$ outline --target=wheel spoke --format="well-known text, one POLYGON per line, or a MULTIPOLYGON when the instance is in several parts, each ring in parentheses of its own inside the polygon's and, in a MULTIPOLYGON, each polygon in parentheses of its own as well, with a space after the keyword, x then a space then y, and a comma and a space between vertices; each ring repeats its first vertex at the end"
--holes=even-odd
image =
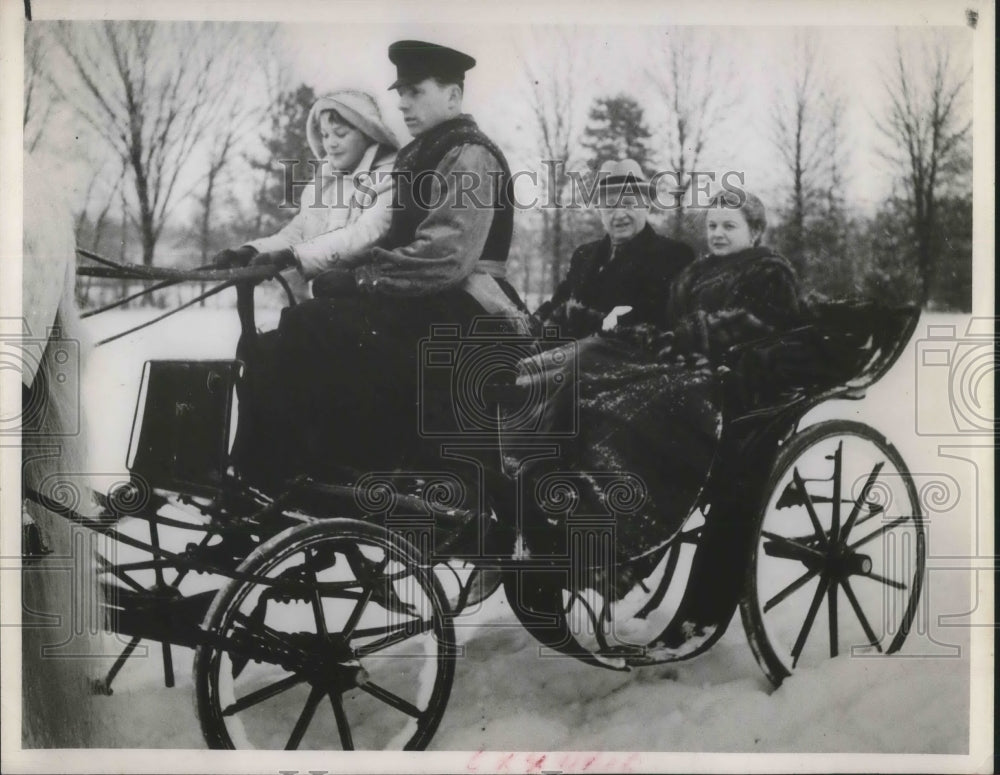
MULTIPOLYGON (((842 438, 838 443, 837 448, 834 454, 834 464, 833 487, 831 502, 831 520, 830 539, 834 544, 838 543, 840 530, 841 488, 843 444, 842 438)), ((836 585, 833 585, 833 589, 836 590, 836 585)))
POLYGON ((838 656, 838 612, 837 608, 838 586, 835 582, 828 585, 829 638, 830 642, 830 655, 833 659, 838 656))
POLYGON ((879 653, 883 653, 879 642, 862 610, 860 605, 847 578, 843 578, 841 583, 852 608, 872 646, 874 646, 879 653))
POLYGON ((798 540, 776 534, 772 532, 762 530, 760 535, 781 546, 788 551, 788 554, 773 554, 769 553, 769 555, 792 560, 805 561, 805 559, 813 559, 820 560, 824 559, 824 555, 816 549, 805 544, 798 540))
POLYGON ((341 634, 348 639, 354 631, 374 593, 374 586, 376 579, 380 579, 384 580, 382 573, 387 565, 389 560, 387 555, 380 564, 375 569, 377 574, 368 579, 364 580, 364 590, 362 595, 356 604, 346 622, 341 634))
POLYGON ((380 686, 369 681, 359 685, 362 690, 383 702, 400 711, 414 718, 421 718, 422 712, 412 704, 380 686))
POLYGON ((891 587, 902 590, 906 590, 908 587, 906 583, 885 577, 881 575, 871 572, 867 573, 855 574, 862 578, 868 578, 874 580, 891 587))
POLYGON ((338 598, 346 600, 359 600, 364 596, 362 592, 355 589, 359 584, 355 581, 349 582, 317 582, 315 588, 323 598, 338 598))
POLYGON ((293 674, 244 696, 221 711, 221 716, 231 716, 279 694, 304 681, 304 676, 293 674))
POLYGON ((867 507, 868 513, 858 518, 853 526, 856 528, 867 522, 871 519, 884 513, 885 507, 879 504, 875 503, 869 501, 862 505, 867 507))
MULTIPOLYGON (((417 619, 411 619, 405 622, 375 627, 355 628, 352 634, 352 639, 358 639, 366 637, 380 636, 390 634, 397 634, 401 631, 410 628, 419 623, 417 619)), ((418 630, 413 630, 414 634, 419 634, 418 630)))
POLYGON ((799 657, 807 639, 816 615, 823 598, 826 593, 829 582, 826 576, 820 576, 820 580, 809 609, 805 620, 794 645, 791 654, 793 661, 793 669, 796 665, 799 657))
POLYGON ((346 713, 344 709, 341 695, 335 691, 331 690, 328 694, 332 705, 340 737, 343 750, 354 750, 354 745, 352 736, 346 713))
POLYGON ((822 527, 817 514, 811 497, 807 490, 797 467, 793 468, 793 476, 796 486, 801 492, 803 503, 805 506, 816 535, 825 547, 828 543, 828 538, 822 527))
POLYGON ((328 631, 325 619, 320 593, 317 588, 318 580, 315 567, 316 554, 314 550, 306 549, 306 564, 312 578, 312 584, 311 603, 314 615, 317 633, 321 638, 326 639, 328 635, 328 631))
POLYGON ((904 523, 912 517, 905 515, 895 519, 891 522, 884 525, 864 538, 859 540, 848 546, 848 550, 853 550, 871 541, 904 523))
POLYGON ((358 647, 354 651, 357 658, 362 658, 409 639, 432 629, 433 621, 423 621, 413 620, 404 624, 395 632, 379 640, 358 647))
POLYGON ((324 693, 320 687, 313 686, 289 739, 284 750, 293 750, 297 748, 309 726, 314 715, 316 709, 324 693))
POLYGON ((845 542, 848 539, 863 505, 867 500, 870 491, 885 464, 885 461, 878 461, 874 466, 859 495, 854 504, 843 529, 842 537, 845 542))
POLYGON ((763 612, 766 613, 783 601, 789 596, 806 584, 819 573, 819 570, 809 570, 775 595, 766 602, 763 608, 763 612))

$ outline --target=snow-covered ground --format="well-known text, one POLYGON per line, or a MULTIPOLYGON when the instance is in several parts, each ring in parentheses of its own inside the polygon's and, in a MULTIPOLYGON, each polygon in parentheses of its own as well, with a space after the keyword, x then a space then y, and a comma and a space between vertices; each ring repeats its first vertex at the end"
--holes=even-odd
MULTIPOLYGON (((970 721, 970 614, 982 600, 973 596, 975 557, 988 555, 991 503, 978 495, 978 477, 985 477, 992 493, 992 470, 969 461, 968 437, 918 435, 917 430, 934 429, 915 410, 937 409, 939 425, 948 419, 939 373, 920 356, 929 325, 956 325, 961 336, 967 319, 960 316, 925 315, 913 341, 889 375, 870 390, 867 400, 820 407, 814 416, 860 418, 884 432, 900 450, 914 474, 928 517, 928 576, 917 621, 901 655, 874 659, 843 656, 797 672, 775 692, 756 664, 737 616, 717 646, 690 662, 620 673, 591 667, 543 649, 517 624, 501 592, 456 623, 464 648, 447 711, 430 748, 440 750, 548 750, 774 752, 968 753, 970 721), (930 390, 939 391, 934 406, 926 402, 930 390)), ((122 472, 143 359, 232 357, 238 330, 235 310, 193 309, 93 353, 85 375, 85 405, 92 428, 94 471, 106 476, 122 472)), ((149 643, 146 655, 131 660, 117 677, 113 696, 101 699, 109 718, 106 747, 203 748, 193 705, 190 652, 174 648, 177 687, 163 687, 159 646, 149 643)), ((88 322, 96 339, 152 314, 139 311, 105 314, 88 322)))

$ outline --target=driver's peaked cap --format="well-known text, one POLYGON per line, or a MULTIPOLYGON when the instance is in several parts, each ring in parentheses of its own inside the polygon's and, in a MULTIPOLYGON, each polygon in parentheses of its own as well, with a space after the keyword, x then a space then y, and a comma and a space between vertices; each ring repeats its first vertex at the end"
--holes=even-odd
POLYGON ((397 78, 389 88, 390 91, 406 85, 412 85, 431 77, 437 77, 447 81, 462 83, 466 72, 477 64, 473 57, 451 48, 428 42, 412 40, 402 40, 389 45, 388 57, 397 68, 397 78))

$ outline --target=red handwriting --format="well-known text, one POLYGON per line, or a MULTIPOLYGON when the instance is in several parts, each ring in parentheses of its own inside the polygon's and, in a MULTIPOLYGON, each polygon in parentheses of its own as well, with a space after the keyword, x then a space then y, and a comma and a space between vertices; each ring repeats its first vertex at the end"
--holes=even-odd
POLYGON ((553 775, 564 773, 632 773, 642 770, 642 758, 640 753, 613 753, 591 752, 556 753, 523 753, 478 751, 471 755, 465 766, 466 771, 472 773, 496 773, 500 775, 553 775))

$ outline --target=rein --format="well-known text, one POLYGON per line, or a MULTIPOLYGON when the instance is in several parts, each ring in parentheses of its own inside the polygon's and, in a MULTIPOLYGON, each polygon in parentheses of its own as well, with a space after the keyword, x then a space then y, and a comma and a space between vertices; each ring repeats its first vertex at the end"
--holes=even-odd
POLYGON ((77 274, 83 276, 154 282, 151 286, 104 306, 81 314, 81 318, 90 317, 119 307, 133 300, 158 290, 185 282, 213 282, 217 284, 193 298, 150 320, 97 342, 95 346, 104 345, 159 322, 230 287, 242 284, 254 284, 273 278, 282 286, 291 307, 295 305, 294 295, 287 281, 276 268, 267 266, 226 269, 218 269, 210 264, 188 269, 146 266, 113 260, 77 246, 77 253, 100 264, 100 266, 85 266, 77 268, 77 274))

